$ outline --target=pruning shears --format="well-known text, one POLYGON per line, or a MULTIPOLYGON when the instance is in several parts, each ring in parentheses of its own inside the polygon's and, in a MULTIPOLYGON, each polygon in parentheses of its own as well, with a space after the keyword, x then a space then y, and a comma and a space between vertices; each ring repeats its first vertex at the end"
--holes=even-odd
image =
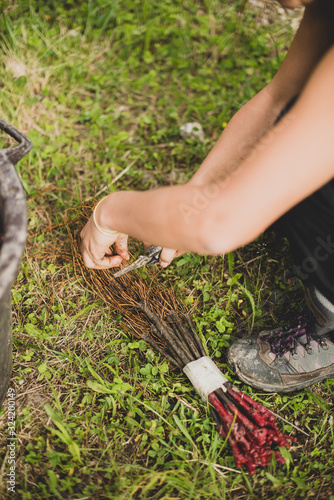
POLYGON ((160 256, 163 247, 157 246, 151 246, 144 255, 139 256, 139 258, 129 265, 112 275, 116 278, 135 269, 137 269, 147 265, 155 264, 159 262, 160 256))

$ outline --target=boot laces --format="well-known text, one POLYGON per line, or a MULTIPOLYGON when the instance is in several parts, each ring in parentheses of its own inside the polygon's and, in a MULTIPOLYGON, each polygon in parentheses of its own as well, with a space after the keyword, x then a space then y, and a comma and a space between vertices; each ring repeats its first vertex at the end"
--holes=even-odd
POLYGON ((271 351, 277 356, 282 356, 289 351, 292 355, 296 354, 297 343, 301 344, 310 355, 313 351, 309 343, 313 340, 325 347, 327 346, 325 341, 318 335, 314 331, 308 320, 302 316, 299 316, 297 325, 293 327, 283 327, 281 330, 262 335, 260 339, 267 342, 270 346, 271 351))

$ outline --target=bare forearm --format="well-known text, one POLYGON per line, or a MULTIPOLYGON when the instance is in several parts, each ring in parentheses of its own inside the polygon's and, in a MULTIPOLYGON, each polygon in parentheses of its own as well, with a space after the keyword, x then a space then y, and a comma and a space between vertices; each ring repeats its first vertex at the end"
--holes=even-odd
POLYGON ((186 250, 209 254, 226 253, 252 240, 281 215, 334 176, 334 159, 332 146, 334 109, 332 96, 334 59, 333 34, 334 9, 332 0, 316 0, 305 11, 305 15, 291 48, 280 70, 270 84, 258 94, 235 115, 198 171, 186 185, 166 188, 144 192, 120 192, 112 194, 104 199, 81 232, 83 258, 86 265, 98 269, 104 269, 120 265, 122 259, 129 259, 127 248, 127 235, 164 247, 161 258, 164 263, 172 259, 176 249, 186 250), (300 94, 297 104, 276 128, 272 126, 280 110, 294 96, 300 94), (110 255, 110 245, 114 245, 115 255, 110 255), (327 50, 326 55, 316 69, 317 64, 327 50), (166 258, 166 251, 172 252, 172 256, 166 258), (322 12, 324 4, 329 8, 322 12))
MULTIPOLYGON (((207 242, 203 241, 202 234, 202 226, 207 224, 207 207, 224 194, 233 177, 232 173, 245 159, 259 141, 272 126, 282 106, 282 102, 278 103, 266 87, 237 113, 226 128, 214 147, 192 179, 186 185, 169 187, 145 192, 123 191, 112 194, 103 201, 103 210, 99 211, 97 215, 100 219, 101 226, 111 230, 118 230, 135 238, 165 247, 174 248, 201 253, 208 253, 207 242)), ((229 207, 224 207, 224 195, 220 202, 221 210, 228 213, 229 207)))
POLYGON ((140 240, 145 241, 165 247, 176 248, 202 253, 206 253, 206 248, 200 235, 203 211, 210 202, 210 196, 219 194, 203 191, 202 187, 183 185, 142 192, 128 191, 120 191, 112 194, 104 199, 96 215, 99 225, 109 230, 118 230, 140 240))
POLYGON ((331 145, 333 134, 333 120, 334 112, 331 96, 334 85, 334 48, 332 48, 319 66, 293 110, 263 139, 242 164, 236 175, 223 181, 197 186, 189 184, 143 192, 118 192, 107 198, 101 217, 101 224, 109 229, 114 229, 162 246, 212 254, 226 253, 250 241, 290 208, 317 189, 333 177, 334 154, 331 145), (322 126, 315 128, 309 117, 322 126))
POLYGON ((333 23, 334 19, 334 8, 332 0, 316 0, 306 7, 303 19, 287 55, 280 69, 271 82, 260 92, 236 113, 201 166, 189 182, 194 185, 199 185, 214 182, 225 178, 234 171, 273 124, 282 108, 296 95, 301 93, 304 86, 313 70, 334 41, 333 23))
POLYGON ((224 179, 237 169, 240 164, 247 156, 256 144, 273 125, 278 114, 285 103, 281 100, 275 99, 274 95, 270 92, 270 86, 267 86, 255 96, 236 113, 226 127, 215 145, 200 167, 189 182, 192 185, 200 185, 214 183, 224 179))

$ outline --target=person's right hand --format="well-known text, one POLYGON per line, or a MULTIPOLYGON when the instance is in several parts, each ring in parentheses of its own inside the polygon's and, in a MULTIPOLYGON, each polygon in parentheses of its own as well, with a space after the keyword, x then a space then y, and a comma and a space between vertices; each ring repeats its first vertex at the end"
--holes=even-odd
POLYGON ((173 259, 182 255, 186 252, 184 251, 176 250, 167 248, 163 248, 163 249, 160 256, 160 262, 159 260, 160 265, 164 268, 168 266, 172 261, 173 259))
MULTIPOLYGON (((160 257, 159 263, 161 267, 165 268, 171 263, 173 259, 182 255, 186 252, 173 249, 165 248, 163 248, 160 257)), ((150 244, 144 243, 144 247, 145 253, 152 245, 150 244)))

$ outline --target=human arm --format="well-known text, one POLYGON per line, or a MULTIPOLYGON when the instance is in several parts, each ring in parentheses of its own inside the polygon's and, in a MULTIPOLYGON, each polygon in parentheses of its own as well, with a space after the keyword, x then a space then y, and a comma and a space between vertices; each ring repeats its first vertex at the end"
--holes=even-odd
MULTIPOLYGON (((331 48, 312 75, 293 110, 259 142, 252 152, 241 164, 238 170, 224 181, 217 182, 212 190, 208 185, 197 186, 189 184, 142 192, 125 191, 114 193, 105 199, 98 215, 99 224, 107 229, 118 230, 142 240, 147 241, 169 248, 177 248, 207 254, 219 254, 229 252, 251 241, 286 211, 331 179, 334 174, 334 150, 332 146, 334 134, 334 48, 331 48)), ((84 248, 88 241, 83 239, 84 248)))
MULTIPOLYGON (((207 185, 225 179, 233 173, 252 150, 258 142, 274 124, 279 113, 293 97, 299 94, 316 65, 334 40, 334 6, 332 0, 316 0, 305 8, 304 15, 290 48, 278 72, 268 84, 236 113, 226 127, 213 148, 188 183, 195 186, 207 185)), ((167 265, 178 255, 175 251, 164 248, 161 257, 167 265)))
POLYGON ((301 92, 311 73, 322 57, 334 41, 334 5, 332 0, 316 0, 305 8, 302 20, 289 50, 280 68, 272 80, 234 115, 210 152, 189 182, 194 185, 202 185, 224 179, 234 171, 246 157, 261 138, 273 125, 279 113, 290 100, 301 92))

